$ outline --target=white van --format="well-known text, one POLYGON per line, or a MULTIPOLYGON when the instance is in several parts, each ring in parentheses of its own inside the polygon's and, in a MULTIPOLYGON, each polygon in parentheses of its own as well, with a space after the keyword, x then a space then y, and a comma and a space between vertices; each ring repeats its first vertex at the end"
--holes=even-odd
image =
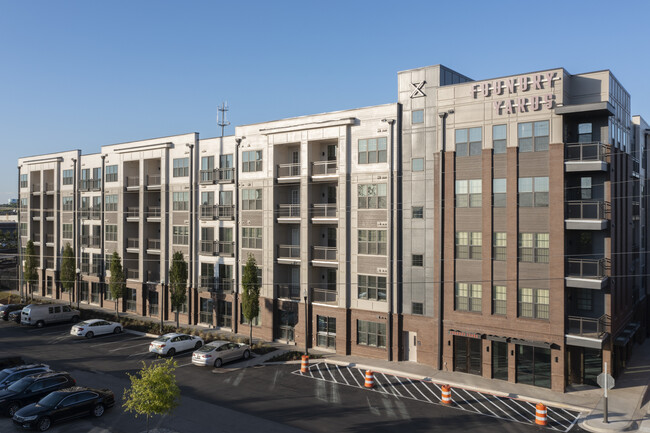
POLYGON ((42 327, 46 324, 61 322, 70 322, 75 323, 79 321, 80 311, 72 309, 68 305, 48 304, 30 304, 22 309, 21 316, 21 324, 42 327))

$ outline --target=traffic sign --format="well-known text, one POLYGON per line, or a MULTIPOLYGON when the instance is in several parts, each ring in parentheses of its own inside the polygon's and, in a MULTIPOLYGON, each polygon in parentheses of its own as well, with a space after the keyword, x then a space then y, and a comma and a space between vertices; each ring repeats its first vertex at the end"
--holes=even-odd
POLYGON ((597 376, 597 381, 598 385, 602 388, 605 388, 605 382, 607 386, 607 389, 610 389, 614 388, 615 383, 615 379, 610 375, 606 373, 602 373, 597 376))

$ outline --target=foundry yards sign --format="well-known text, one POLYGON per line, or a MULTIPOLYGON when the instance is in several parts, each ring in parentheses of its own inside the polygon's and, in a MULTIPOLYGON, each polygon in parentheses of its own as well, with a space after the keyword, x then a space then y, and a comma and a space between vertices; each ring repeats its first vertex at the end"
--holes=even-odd
POLYGON ((471 86, 471 96, 475 99, 480 95, 486 97, 504 95, 515 95, 515 98, 494 101, 493 106, 494 110, 497 115, 523 113, 553 108, 554 95, 551 93, 526 97, 518 95, 533 90, 546 90, 550 91, 554 80, 559 80, 560 78, 556 76, 556 72, 546 72, 542 73, 485 82, 471 86))

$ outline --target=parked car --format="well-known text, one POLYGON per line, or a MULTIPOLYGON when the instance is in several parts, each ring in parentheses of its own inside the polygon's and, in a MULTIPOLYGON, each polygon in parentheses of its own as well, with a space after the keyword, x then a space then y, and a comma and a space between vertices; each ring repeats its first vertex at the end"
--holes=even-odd
POLYGON ((16 323, 20 324, 21 320, 21 317, 22 309, 18 310, 16 310, 9 313, 8 316, 8 321, 12 321, 16 323))
POLYGON ((8 304, 4 305, 0 305, 0 319, 5 320, 3 321, 8 321, 9 316, 9 312, 10 313, 17 310, 21 310, 26 306, 23 304, 8 304))
POLYGON ((217 368, 221 367, 223 363, 244 358, 243 359, 245 360, 249 358, 251 353, 249 345, 241 343, 236 343, 225 341, 214 341, 205 345, 193 352, 192 359, 192 364, 200 366, 208 366, 212 365, 217 368))
POLYGON ((203 344, 203 339, 199 337, 185 334, 174 333, 170 333, 161 336, 150 343, 149 352, 155 353, 161 355, 173 356, 175 353, 193 349, 199 349, 203 344))
POLYGON ((70 334, 74 336, 79 336, 89 338, 91 338, 96 335, 107 334, 113 333, 118 334, 122 332, 122 325, 116 322, 112 322, 100 319, 92 319, 75 324, 71 329, 70 334))
POLYGON ((12 417, 20 408, 28 404, 36 402, 51 392, 64 388, 74 386, 77 382, 66 372, 51 372, 47 373, 42 373, 25 377, 13 383, 8 387, 0 392, 0 411, 12 417))
POLYGON ((3 357, 0 357, 0 369, 4 369, 17 366, 23 365, 26 363, 25 362, 21 357, 17 356, 7 356, 3 357))
POLYGON ((29 364, 3 369, 0 373, 0 390, 4 389, 13 383, 27 376, 51 371, 48 365, 44 364, 29 364))
POLYGON ((37 402, 19 409, 13 416, 13 421, 15 425, 25 428, 35 428, 40 431, 45 431, 49 429, 52 423, 63 421, 79 417, 88 416, 101 417, 104 413, 106 408, 112 407, 115 403, 115 397, 112 391, 108 389, 95 389, 83 387, 72 387, 52 392, 37 402))
POLYGON ((80 313, 78 310, 72 310, 68 305, 48 304, 30 304, 22 309, 21 318, 21 324, 42 327, 46 324, 60 322, 70 322, 75 323, 79 321, 80 313))

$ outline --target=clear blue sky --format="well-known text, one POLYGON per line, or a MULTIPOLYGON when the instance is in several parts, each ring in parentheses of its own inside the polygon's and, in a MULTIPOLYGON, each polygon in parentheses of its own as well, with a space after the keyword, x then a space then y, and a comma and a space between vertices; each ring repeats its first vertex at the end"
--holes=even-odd
MULTIPOLYGON (((229 120, 235 125, 397 101, 397 71, 441 63, 476 80, 563 66, 572 74, 610 68, 631 94, 633 112, 650 119, 650 31, 648 24, 650 5, 644 1, 490 1, 437 2, 385 1, 144 1, 43 1, 0 0, 0 202, 17 195, 17 157, 74 149, 93 154, 101 145, 197 131, 205 138, 219 135, 216 123, 217 106, 226 99, 230 105, 229 120)), ((226 134, 235 132, 231 125, 226 134)))

